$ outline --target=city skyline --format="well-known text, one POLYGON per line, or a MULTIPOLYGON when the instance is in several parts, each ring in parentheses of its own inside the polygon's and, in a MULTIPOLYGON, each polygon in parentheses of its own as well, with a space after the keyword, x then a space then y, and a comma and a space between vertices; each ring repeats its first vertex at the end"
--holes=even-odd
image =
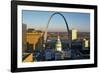
MULTIPOLYGON (((39 11, 27 10, 23 10, 22 13, 22 22, 23 24, 27 24, 27 28, 33 28, 37 30, 40 30, 45 31, 47 24, 48 21, 50 17, 54 12, 44 11, 39 11)), ((61 12, 59 13, 63 14, 66 19, 69 26, 69 28, 70 30, 74 28, 78 30, 80 32, 90 32, 90 14, 88 13, 82 13, 68 12, 61 12)), ((67 31, 66 28, 67 30, 65 23, 63 19, 60 15, 56 14, 58 15, 53 16, 49 24, 48 31, 49 32, 66 32, 67 31)))

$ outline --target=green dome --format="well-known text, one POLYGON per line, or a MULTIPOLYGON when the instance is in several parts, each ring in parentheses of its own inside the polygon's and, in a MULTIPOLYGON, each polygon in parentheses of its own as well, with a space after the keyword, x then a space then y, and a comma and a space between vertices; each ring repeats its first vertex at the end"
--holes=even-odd
POLYGON ((56 44, 56 48, 61 48, 62 47, 61 42, 57 42, 56 44))

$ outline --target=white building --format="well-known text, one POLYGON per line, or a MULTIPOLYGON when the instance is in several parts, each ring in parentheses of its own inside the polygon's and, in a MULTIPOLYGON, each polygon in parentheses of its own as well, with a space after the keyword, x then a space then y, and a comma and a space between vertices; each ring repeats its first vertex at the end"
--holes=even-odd
POLYGON ((58 51, 62 51, 62 46, 59 34, 58 37, 56 45, 56 50, 58 51))
POLYGON ((76 40, 77 38, 77 30, 76 29, 72 29, 70 32, 71 36, 71 40, 76 40))
POLYGON ((85 39, 84 40, 84 46, 85 48, 89 47, 89 41, 85 39))

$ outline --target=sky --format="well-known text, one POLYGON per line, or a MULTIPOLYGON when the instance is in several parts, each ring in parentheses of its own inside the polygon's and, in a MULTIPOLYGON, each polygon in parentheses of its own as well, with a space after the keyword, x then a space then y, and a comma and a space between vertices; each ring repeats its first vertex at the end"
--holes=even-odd
MULTIPOLYGON (((47 23, 50 17, 53 13, 54 13, 56 12, 42 11, 27 10, 23 10, 22 13, 22 23, 27 25, 27 28, 33 28, 37 30, 41 30, 44 31, 46 30, 47 23)), ((70 30, 74 28, 75 29, 76 29, 80 32, 90 32, 90 14, 88 13, 82 13, 68 12, 59 12, 65 17, 68 24, 70 30)), ((48 28, 48 32, 66 32, 67 30, 66 25, 63 18, 58 14, 57 14, 53 16, 49 24, 48 28)))

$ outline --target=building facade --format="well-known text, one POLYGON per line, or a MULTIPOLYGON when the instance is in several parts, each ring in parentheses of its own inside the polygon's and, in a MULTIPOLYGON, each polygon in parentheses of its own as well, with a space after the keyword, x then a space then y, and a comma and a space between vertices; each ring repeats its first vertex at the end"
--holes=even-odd
POLYGON ((76 40, 77 38, 77 30, 75 29, 74 29, 70 30, 71 41, 72 40, 76 40))

